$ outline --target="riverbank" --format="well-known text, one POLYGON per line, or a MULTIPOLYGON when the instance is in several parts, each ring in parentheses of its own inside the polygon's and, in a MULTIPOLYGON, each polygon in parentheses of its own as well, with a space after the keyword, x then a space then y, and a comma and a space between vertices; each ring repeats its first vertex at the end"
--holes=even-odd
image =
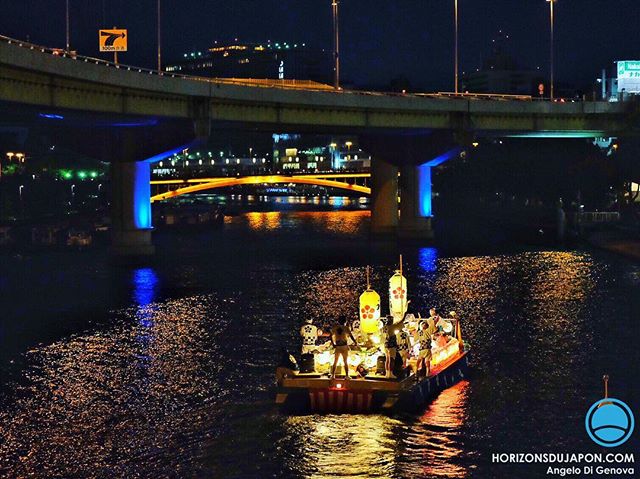
POLYGON ((640 261, 640 237, 629 232, 620 230, 612 231, 600 231, 592 233, 587 237, 587 242, 592 246, 625 256, 625 257, 640 261))

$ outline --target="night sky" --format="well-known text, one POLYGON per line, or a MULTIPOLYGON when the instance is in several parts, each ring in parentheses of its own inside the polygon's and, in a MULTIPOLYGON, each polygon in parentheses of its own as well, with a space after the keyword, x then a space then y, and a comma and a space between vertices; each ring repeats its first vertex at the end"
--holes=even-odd
MULTIPOLYGON (((407 76, 414 88, 429 90, 451 90, 453 63, 453 0, 341 0, 341 31, 343 79, 359 85, 384 85, 397 76, 407 76)), ((203 51, 216 40, 227 41, 235 39, 252 42, 274 41, 305 44, 331 49, 331 0, 163 0, 163 62, 169 63, 188 51, 203 51)), ((572 83, 579 87, 589 85, 600 74, 601 68, 618 59, 640 59, 640 2, 636 0, 559 0, 556 6, 556 74, 558 80, 572 83)), ((522 66, 547 70, 549 54, 549 4, 543 0, 459 0, 461 72, 476 69, 491 52, 491 42, 500 28, 509 35, 509 50, 522 66)), ((156 31, 156 0, 70 0, 72 5, 71 46, 81 54, 97 56, 97 28, 118 26, 129 30, 129 53, 120 55, 121 63, 149 66, 155 65, 156 31)), ((1 0, 0 34, 50 46, 65 47, 65 0, 1 0)))

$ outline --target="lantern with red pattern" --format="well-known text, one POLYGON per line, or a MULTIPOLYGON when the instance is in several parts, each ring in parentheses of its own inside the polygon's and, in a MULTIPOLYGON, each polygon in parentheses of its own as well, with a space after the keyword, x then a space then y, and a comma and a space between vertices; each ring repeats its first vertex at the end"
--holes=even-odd
POLYGON ((366 289, 361 295, 359 299, 359 306, 360 326, 362 333, 371 334, 378 331, 378 323, 380 316, 380 296, 373 289, 366 289))
POLYGON ((402 318, 406 313, 408 304, 407 297, 407 280, 402 274, 402 270, 397 270, 393 276, 389 280, 389 310, 392 315, 397 318, 402 318))

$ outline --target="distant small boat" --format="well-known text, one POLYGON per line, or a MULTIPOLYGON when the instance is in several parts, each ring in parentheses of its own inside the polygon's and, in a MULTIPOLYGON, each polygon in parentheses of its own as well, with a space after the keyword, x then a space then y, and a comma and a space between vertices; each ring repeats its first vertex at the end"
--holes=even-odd
POLYGON ((91 245, 93 239, 91 234, 85 231, 75 230, 69 230, 66 241, 66 246, 72 246, 85 247, 91 245))

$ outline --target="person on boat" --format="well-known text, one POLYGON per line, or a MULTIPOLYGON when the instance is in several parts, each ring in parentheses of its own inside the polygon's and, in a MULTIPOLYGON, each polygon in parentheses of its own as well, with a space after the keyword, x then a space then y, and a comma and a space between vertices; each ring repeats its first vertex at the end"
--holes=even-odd
POLYGON ((430 315, 428 319, 433 325, 436 329, 440 329, 441 327, 440 323, 441 319, 441 318, 437 313, 436 309, 432 307, 429 311, 430 315))
POLYGON ((457 324, 459 319, 456 312, 454 311, 450 311, 448 320, 451 324, 453 328, 453 334, 451 335, 455 336, 455 332, 457 329, 457 324))
POLYGON ((334 348, 334 361, 331 372, 331 378, 335 377, 335 373, 340 357, 342 357, 345 374, 345 379, 350 379, 348 362, 349 348, 348 341, 349 337, 356 345, 357 343, 347 323, 347 319, 345 316, 341 316, 331 330, 330 339, 331 343, 334 348))
POLYGON ((416 334, 416 340, 419 345, 419 351, 416 366, 416 379, 421 375, 424 370, 424 376, 428 376, 430 372, 430 365, 432 357, 431 346, 431 342, 433 335, 435 332, 435 327, 432 320, 429 318, 419 324, 416 334))
POLYGON ((390 314, 386 319, 386 323, 383 328, 385 357, 385 366, 386 376, 396 378, 392 371, 393 371, 395 359, 398 350, 397 333, 404 327, 404 322, 400 321, 394 324, 394 317, 390 314))
POLYGON ((313 324, 313 320, 308 318, 305 322, 306 324, 302 326, 300 330, 300 334, 302 338, 302 343, 301 354, 307 354, 315 352, 317 348, 316 343, 317 338, 323 335, 323 332, 313 324))
POLYGON ((355 344, 358 345, 363 344, 365 343, 367 338, 365 336, 362 332, 360 319, 356 318, 351 324, 351 328, 350 328, 356 340, 355 344))
POLYGON ((281 348, 280 357, 276 370, 276 381, 277 385, 281 386, 284 378, 289 377, 295 375, 299 371, 299 367, 294 357, 284 348, 281 348))
POLYGON ((411 347, 410 334, 407 327, 403 327, 399 332, 397 336, 398 348, 398 352, 401 357, 403 362, 402 367, 405 368, 409 359, 411 347))

